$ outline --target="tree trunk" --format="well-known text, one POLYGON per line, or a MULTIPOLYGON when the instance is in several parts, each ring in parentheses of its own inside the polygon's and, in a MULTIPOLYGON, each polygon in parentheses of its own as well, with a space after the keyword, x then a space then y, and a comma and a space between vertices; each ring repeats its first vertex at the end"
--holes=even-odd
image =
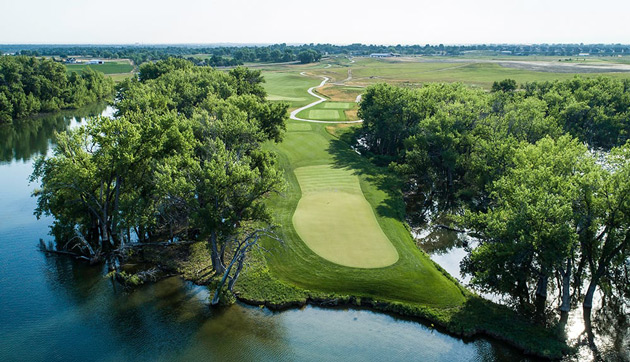
POLYGON ((218 304, 220 300, 220 292, 223 287, 224 286, 226 281, 233 266, 240 257, 240 255, 241 251, 239 250, 232 260, 228 267, 224 270, 222 279, 218 285, 213 297, 211 304, 213 306, 218 304))
POLYGON ((225 268, 222 262, 220 253, 219 253, 217 237, 215 230, 211 234, 210 241, 211 253, 212 263, 214 271, 218 274, 224 274, 225 268))
POLYGON ((241 255, 241 256, 238 261, 237 268, 234 274, 228 283, 228 290, 231 291, 233 290, 233 287, 241 272, 244 264, 244 262, 246 255, 246 251, 244 250, 241 255))
POLYGON ((599 279, 599 276, 593 276, 590 283, 586 293, 585 296, 583 303, 583 308, 588 310, 592 309, 593 303, 593 298, 595 290, 596 290, 599 279))
POLYGON ((548 276, 542 274, 539 278, 537 285, 536 295, 537 299, 542 299, 543 301, 546 300, 547 295, 548 283, 548 276))
POLYGON ((571 256, 567 258, 567 266, 566 271, 561 271, 562 277, 562 302, 560 308, 560 312, 570 312, 570 287, 572 264, 572 258, 571 256))

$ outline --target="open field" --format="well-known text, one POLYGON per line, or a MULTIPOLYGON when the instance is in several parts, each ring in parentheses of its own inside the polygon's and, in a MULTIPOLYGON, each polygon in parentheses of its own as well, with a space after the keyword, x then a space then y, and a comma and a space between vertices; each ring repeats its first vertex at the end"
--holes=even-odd
MULTIPOLYGON (((352 79, 345 83, 345 87, 361 87, 380 82, 384 82, 414 86, 429 82, 457 82, 489 89, 494 81, 510 78, 520 83, 535 81, 545 81, 559 79, 569 79, 578 74, 583 77, 608 76, 616 78, 630 78, 630 67, 624 66, 625 58, 613 58, 609 61, 595 60, 584 63, 572 63, 568 64, 556 61, 533 61, 493 59, 419 57, 417 58, 375 59, 365 58, 354 58, 355 63, 351 64, 352 74, 352 79)), ((332 78, 332 82, 340 82, 348 77, 348 66, 332 66, 334 67, 311 72, 332 78)), ((331 84, 331 90, 336 89, 331 84)))
POLYGON ((114 74, 130 73, 134 69, 133 65, 126 61, 106 61, 105 64, 94 64, 90 65, 80 64, 64 64, 68 72, 73 72, 82 73, 85 68, 89 67, 94 70, 99 71, 107 75, 114 74))
POLYGON ((398 261, 398 253, 380 228, 370 205, 364 198, 357 176, 347 169, 333 168, 327 165, 297 168, 295 172, 302 194, 293 217, 293 223, 299 236, 316 254, 334 263, 350 267, 367 268, 375 268, 388 266, 398 261))

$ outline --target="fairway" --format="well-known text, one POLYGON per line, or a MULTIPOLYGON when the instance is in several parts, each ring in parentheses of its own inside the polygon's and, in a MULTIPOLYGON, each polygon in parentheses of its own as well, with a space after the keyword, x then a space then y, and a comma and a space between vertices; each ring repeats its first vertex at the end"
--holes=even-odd
POLYGON ((300 238, 318 255, 334 263, 345 266, 360 268, 377 268, 392 265, 398 260, 398 253, 381 229, 370 205, 362 194, 358 178, 350 170, 335 168, 328 165, 297 168, 295 172, 302 192, 302 196, 293 216, 293 224, 300 238))
POLYGON ((354 105, 355 104, 344 102, 327 102, 323 104, 323 107, 329 109, 349 109, 353 107, 354 105))
POLYGON ((308 118, 312 119, 321 120, 337 120, 342 119, 342 118, 338 110, 313 109, 308 111, 308 118))
POLYGON ((108 61, 103 64, 66 64, 65 66, 68 73, 73 72, 82 73, 88 66, 93 70, 101 72, 105 74, 115 74, 128 73, 133 71, 134 67, 128 62, 118 61, 108 61))

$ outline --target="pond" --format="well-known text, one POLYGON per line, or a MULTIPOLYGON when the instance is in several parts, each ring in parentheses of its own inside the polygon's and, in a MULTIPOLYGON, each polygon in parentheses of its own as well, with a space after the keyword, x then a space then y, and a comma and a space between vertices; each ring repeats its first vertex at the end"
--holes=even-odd
POLYGON ((40 240, 51 241, 48 230, 51 220, 45 217, 39 220, 34 217, 35 199, 30 196, 37 185, 28 183, 34 158, 50 153, 54 146, 53 135, 81 123, 87 117, 100 114, 111 115, 113 110, 104 104, 97 104, 83 109, 39 117, 0 127, 0 361, 196 361, 313 361, 332 360, 355 361, 376 360, 479 361, 526 360, 521 354, 503 344, 485 339, 464 340, 450 336, 422 323, 361 309, 327 309, 311 307, 280 312, 238 304, 221 310, 208 308, 208 289, 172 277, 127 293, 105 276, 103 268, 90 266, 64 257, 45 255, 37 249, 40 240))

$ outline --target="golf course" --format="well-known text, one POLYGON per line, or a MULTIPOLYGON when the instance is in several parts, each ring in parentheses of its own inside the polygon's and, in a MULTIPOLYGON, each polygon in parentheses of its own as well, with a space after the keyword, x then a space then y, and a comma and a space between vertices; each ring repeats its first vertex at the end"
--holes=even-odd
POLYGON ((268 204, 275 218, 277 240, 268 239, 263 242, 264 250, 251 256, 253 260, 234 290, 240 299, 249 303, 280 309, 312 303, 323 305, 361 305, 431 321, 458 335, 492 335, 540 355, 561 356, 567 346, 546 329, 531 324, 508 308, 483 299, 467 290, 417 247, 405 222, 405 208, 399 178, 386 168, 377 166, 355 151, 345 136, 361 123, 357 118, 349 119, 347 109, 357 111, 361 86, 344 84, 329 76, 337 72, 346 80, 348 73, 344 64, 336 64, 331 67, 316 65, 295 66, 295 69, 274 68, 264 71, 268 99, 289 102, 291 112, 283 142, 266 146, 277 154, 280 168, 284 171, 287 186, 283 192, 268 199, 268 204))
MULTIPOLYGON (((394 177, 384 170, 377 168, 351 149, 349 145, 330 132, 349 128, 350 124, 334 123, 330 114, 316 111, 338 112, 336 108, 325 108, 329 106, 349 108, 357 105, 347 102, 336 102, 320 95, 309 95, 325 83, 316 74, 270 73, 266 85, 271 99, 292 99, 291 108, 307 115, 310 119, 289 121, 283 142, 276 145, 269 144, 276 152, 288 184, 285 192, 269 200, 280 228, 279 232, 282 243, 268 242, 266 260, 273 276, 292 285, 311 291, 348 294, 381 299, 412 301, 423 305, 448 308, 462 305, 466 299, 458 285, 436 268, 433 262, 417 248, 404 224, 404 205, 394 177), (319 124, 311 121, 328 122, 319 124)), ((346 122, 343 117, 336 122, 346 122)))

